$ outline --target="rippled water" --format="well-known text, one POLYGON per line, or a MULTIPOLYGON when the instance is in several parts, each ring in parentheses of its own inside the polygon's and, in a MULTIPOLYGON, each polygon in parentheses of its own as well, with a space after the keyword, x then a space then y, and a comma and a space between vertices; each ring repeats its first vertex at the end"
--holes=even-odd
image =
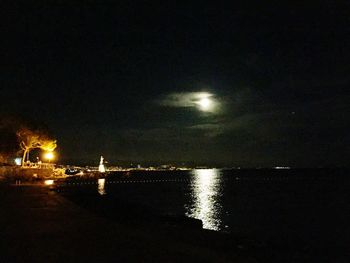
POLYGON ((190 197, 191 197, 188 201, 184 206, 186 210, 186 215, 190 217, 196 218, 202 220, 204 228, 215 230, 220 230, 222 227, 221 213, 223 209, 223 205, 220 201, 220 197, 221 197, 223 193, 222 176, 221 171, 216 169, 203 169, 192 171, 192 176, 190 184, 190 190, 191 188, 190 197))
POLYGON ((199 169, 191 171, 139 172, 135 171, 129 174, 115 174, 103 179, 92 181, 78 181, 68 184, 67 192, 79 191, 78 197, 84 200, 84 194, 90 192, 103 202, 104 197, 124 205, 127 209, 121 211, 128 212, 128 206, 135 207, 142 207, 143 211, 155 211, 161 214, 168 214, 185 215, 202 220, 204 228, 219 231, 231 232, 237 236, 241 236, 277 247, 283 248, 271 249, 284 255, 286 248, 297 258, 299 254, 309 250, 312 256, 323 254, 319 258, 336 256, 344 257, 350 246, 350 182, 348 170, 292 170, 288 171, 266 170, 237 170, 199 169))
POLYGON ((145 203, 148 205, 155 205, 157 209, 165 213, 169 212, 173 214, 180 214, 184 213, 187 216, 202 220, 204 228, 218 231, 222 229, 221 213, 224 209, 220 199, 223 194, 223 175, 220 169, 198 169, 181 175, 180 179, 177 175, 175 179, 168 177, 171 173, 167 173, 168 176, 154 180, 153 176, 143 179, 131 177, 121 182, 103 179, 98 179, 97 184, 97 191, 100 195, 115 194, 116 191, 123 192, 135 202, 145 203), (170 189, 163 193, 161 192, 165 189, 170 189), (181 203, 177 202, 182 199, 181 203))
POLYGON ((204 228, 220 231, 226 231, 253 237, 269 239, 287 237, 303 242, 310 239, 321 243, 331 239, 339 243, 348 242, 350 235, 350 212, 348 200, 350 200, 350 185, 347 171, 327 170, 303 170, 287 171, 265 170, 241 170, 199 169, 191 171, 157 172, 134 172, 127 176, 116 174, 87 185, 76 183, 71 190, 80 188, 97 193, 101 196, 110 196, 116 200, 145 207, 151 211, 157 211, 161 213, 184 215, 202 220, 204 228))

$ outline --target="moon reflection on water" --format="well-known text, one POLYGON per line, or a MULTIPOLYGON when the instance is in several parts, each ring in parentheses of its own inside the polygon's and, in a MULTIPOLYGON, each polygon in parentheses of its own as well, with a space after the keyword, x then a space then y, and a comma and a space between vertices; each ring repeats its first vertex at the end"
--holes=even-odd
POLYGON ((186 210, 187 210, 186 214, 187 216, 202 220, 203 224, 203 228, 207 229, 216 230, 220 229, 221 222, 219 213, 222 209, 219 199, 221 192, 221 177, 220 170, 214 169, 199 169, 193 171, 193 178, 191 184, 191 192, 192 200, 190 205, 185 206, 186 210))

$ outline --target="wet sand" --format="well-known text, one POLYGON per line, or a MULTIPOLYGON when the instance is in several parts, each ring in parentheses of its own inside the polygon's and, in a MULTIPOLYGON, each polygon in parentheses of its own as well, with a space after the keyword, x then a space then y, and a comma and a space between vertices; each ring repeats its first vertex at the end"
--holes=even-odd
POLYGON ((0 236, 0 262, 256 262, 250 252, 241 247, 238 241, 234 240, 231 236, 215 232, 178 226, 150 226, 142 224, 126 223, 103 217, 84 208, 52 191, 48 187, 37 185, 10 186, 5 184, 0 184, 0 205, 1 213, 0 222, 2 230, 0 236))

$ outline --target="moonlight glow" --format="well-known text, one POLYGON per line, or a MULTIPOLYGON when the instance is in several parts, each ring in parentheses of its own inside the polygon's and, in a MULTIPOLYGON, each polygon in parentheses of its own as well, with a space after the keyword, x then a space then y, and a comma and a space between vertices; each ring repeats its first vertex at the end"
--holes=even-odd
POLYGON ((198 94, 198 98, 195 102, 195 103, 199 108, 202 111, 210 112, 213 111, 214 107, 214 102, 212 98, 211 98, 213 95, 209 93, 203 92, 198 94))
POLYGON ((201 110, 206 111, 210 110, 210 109, 212 105, 212 101, 208 98, 204 98, 198 101, 198 105, 199 105, 201 110))
POLYGON ((168 94, 163 100, 159 101, 160 105, 165 106, 172 107, 187 108, 185 107, 194 108, 198 110, 209 113, 213 113, 218 112, 219 108, 219 102, 217 96, 211 93, 201 91, 203 92, 188 92, 174 93, 168 94))

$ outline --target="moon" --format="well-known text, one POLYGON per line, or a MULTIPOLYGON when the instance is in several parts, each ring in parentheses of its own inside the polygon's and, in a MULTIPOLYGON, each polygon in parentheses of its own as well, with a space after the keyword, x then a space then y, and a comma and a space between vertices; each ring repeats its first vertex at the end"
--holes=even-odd
POLYGON ((215 104, 216 106, 215 100, 214 100, 211 98, 213 95, 209 93, 201 93, 200 95, 199 93, 197 100, 194 102, 197 106, 199 110, 206 112, 213 112, 215 109, 215 104))
POLYGON ((203 98, 199 100, 198 103, 199 106, 201 110, 206 111, 210 110, 212 105, 212 100, 211 100, 208 98, 203 98))

